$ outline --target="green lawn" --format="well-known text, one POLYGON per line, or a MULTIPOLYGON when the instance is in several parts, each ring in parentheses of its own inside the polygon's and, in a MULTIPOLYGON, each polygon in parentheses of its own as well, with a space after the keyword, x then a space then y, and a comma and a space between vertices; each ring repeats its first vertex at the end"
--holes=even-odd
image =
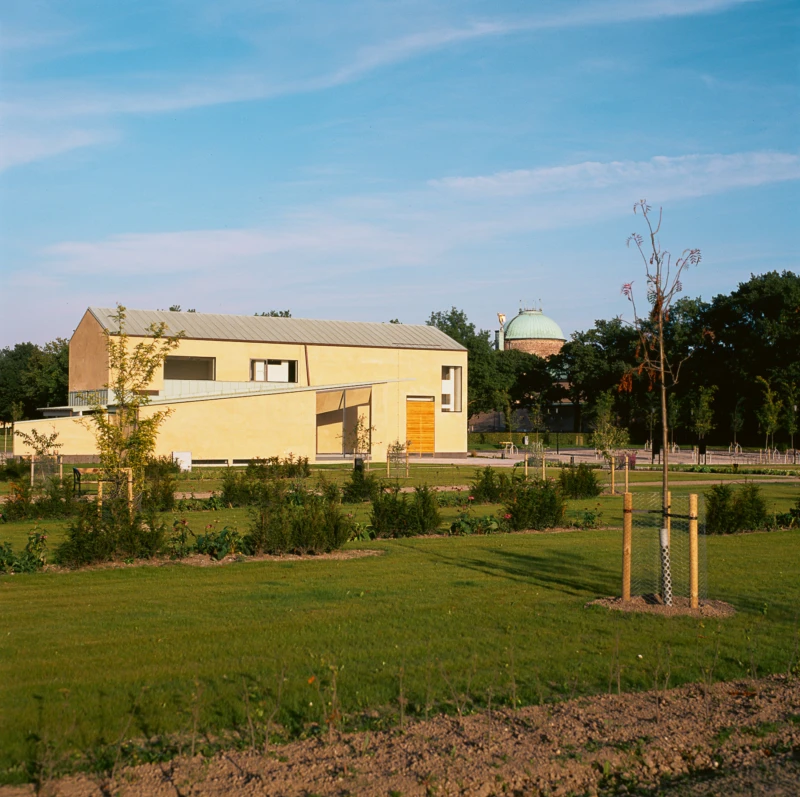
POLYGON ((618 663, 623 690, 651 688, 656 668, 670 667, 673 684, 701 679, 719 651, 711 677, 719 680, 786 670, 796 650, 800 599, 800 533, 794 531, 708 539, 710 595, 736 605, 738 616, 722 622, 621 615, 583 606, 588 599, 619 592, 620 532, 609 531, 381 541, 356 546, 382 550, 381 557, 346 560, 244 562, 206 568, 179 565, 0 577, 0 780, 22 780, 20 762, 33 754, 29 733, 45 740, 57 760, 71 751, 95 751, 125 735, 139 738, 188 733, 193 724, 210 734, 247 726, 245 691, 255 725, 274 708, 278 678, 284 677, 279 719, 294 735, 311 732, 338 705, 350 725, 363 724, 367 709, 377 724, 397 721, 401 674, 408 713, 484 705, 492 694, 494 702, 553 700, 608 690, 618 663))

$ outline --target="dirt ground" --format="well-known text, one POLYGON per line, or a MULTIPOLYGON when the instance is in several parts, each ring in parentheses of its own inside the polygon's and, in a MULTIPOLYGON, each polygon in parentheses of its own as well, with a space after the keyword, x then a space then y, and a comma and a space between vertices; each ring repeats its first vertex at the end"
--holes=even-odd
MULTIPOLYGON (((480 797, 491 795, 667 795, 671 797, 769 795, 796 796, 800 791, 800 679, 777 676, 765 679, 712 685, 691 685, 668 691, 602 696, 549 705, 408 723, 405 728, 377 733, 337 734, 273 747, 266 752, 233 752, 204 759, 199 756, 121 770, 113 780, 80 775, 44 784, 39 794, 79 797, 114 794, 123 797, 182 797, 230 795, 342 796, 347 795, 472 795, 480 797)), ((20 797, 35 794, 34 787, 0 787, 0 797, 20 797)))

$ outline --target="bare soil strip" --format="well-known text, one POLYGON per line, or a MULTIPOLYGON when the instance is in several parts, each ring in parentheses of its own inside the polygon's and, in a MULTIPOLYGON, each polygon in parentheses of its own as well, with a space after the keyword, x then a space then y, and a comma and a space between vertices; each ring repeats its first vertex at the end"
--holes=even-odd
MULTIPOLYGON (((750 795, 797 795, 800 782, 800 679, 776 676, 766 679, 572 700, 559 704, 489 712, 459 718, 441 716, 379 733, 332 734, 271 748, 266 754, 254 752, 220 754, 211 759, 181 758, 165 764, 138 766, 121 771, 114 781, 81 775, 45 784, 42 793, 67 797, 86 797, 109 794, 131 797, 249 795, 404 795, 553 795, 720 795, 731 797, 750 795)), ((31 787, 0 787, 0 797, 20 797, 35 794, 31 787)))

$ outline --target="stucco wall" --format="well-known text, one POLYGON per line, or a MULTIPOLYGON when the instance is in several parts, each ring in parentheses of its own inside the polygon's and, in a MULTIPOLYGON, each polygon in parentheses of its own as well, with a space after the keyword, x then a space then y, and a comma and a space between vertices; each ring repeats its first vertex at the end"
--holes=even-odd
MULTIPOLYGON (((297 359, 298 386, 315 386, 392 380, 372 387, 369 424, 373 425, 373 458, 384 459, 388 445, 406 438, 406 396, 432 396, 435 400, 435 451, 453 453, 467 451, 467 352, 251 343, 221 341, 183 340, 173 354, 216 358, 217 381, 249 381, 251 359, 297 359), (441 412, 442 366, 461 366, 464 391, 463 412, 441 412)), ((289 452, 315 459, 318 433, 316 391, 172 403, 173 412, 164 425, 158 441, 157 454, 191 450, 194 459, 245 459, 257 456, 283 456, 289 452)), ((70 390, 100 389, 107 380, 105 338, 93 316, 84 317, 70 344, 70 390)), ((52 426, 59 431, 63 454, 86 454, 95 452, 93 435, 71 417, 29 423, 52 426)), ((341 424, 331 415, 323 425, 321 453, 341 450, 341 424)), ((156 391, 163 388, 163 370, 150 387, 156 391)), ((143 340, 131 338, 131 347, 143 340)))
POLYGON ((106 338, 100 325, 91 313, 87 310, 69 342, 69 390, 73 391, 102 389, 109 380, 109 374, 106 344, 106 338))

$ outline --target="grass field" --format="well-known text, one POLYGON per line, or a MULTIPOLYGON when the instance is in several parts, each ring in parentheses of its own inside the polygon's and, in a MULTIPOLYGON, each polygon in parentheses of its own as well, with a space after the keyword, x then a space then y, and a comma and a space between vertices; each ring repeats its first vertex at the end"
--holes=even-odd
POLYGON ((590 598, 619 592, 619 532, 606 531, 381 541, 357 545, 381 550, 382 557, 345 560, 243 562, 208 568, 179 565, 40 574, 0 578, 0 781, 24 780, 21 763, 35 755, 30 733, 48 742, 55 760, 74 752, 100 751, 124 735, 151 739, 162 734, 188 734, 193 726, 212 735, 236 729, 248 735, 247 713, 258 724, 276 708, 278 680, 283 679, 278 719, 294 736, 312 732, 340 710, 349 725, 393 723, 398 717, 401 688, 410 714, 481 707, 492 693, 494 701, 532 703, 615 689, 617 665, 623 690, 652 688, 656 671, 669 667, 673 683, 785 671, 796 655, 800 598, 800 532, 779 532, 708 539, 711 596, 732 602, 739 614, 725 621, 622 615, 583 606, 590 598))

